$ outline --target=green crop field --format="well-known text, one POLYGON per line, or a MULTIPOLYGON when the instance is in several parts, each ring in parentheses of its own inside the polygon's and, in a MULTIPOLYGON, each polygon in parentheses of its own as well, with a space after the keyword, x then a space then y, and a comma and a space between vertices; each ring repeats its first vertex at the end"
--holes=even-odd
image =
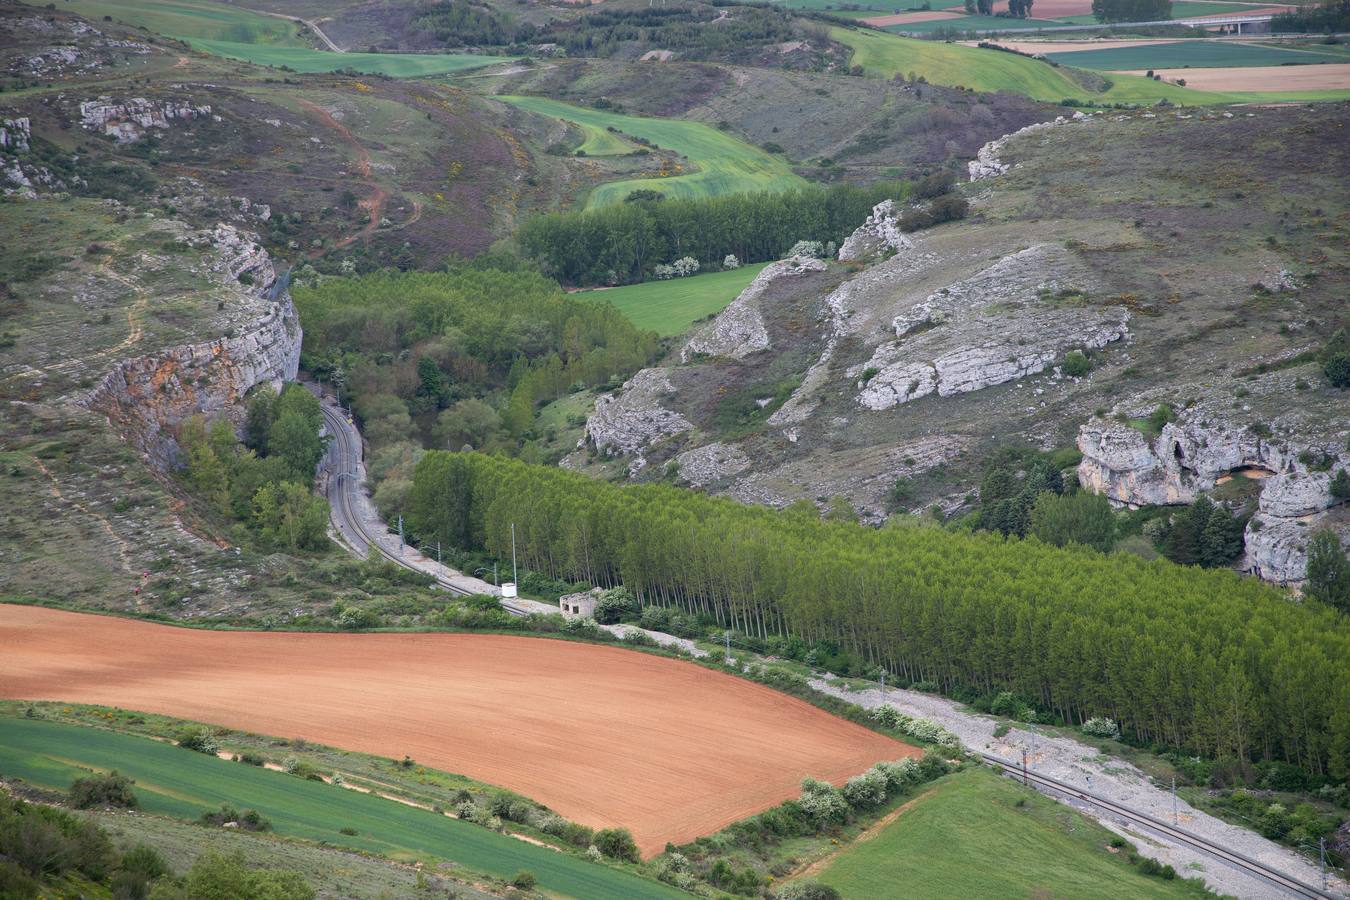
POLYGON ((144 811, 192 820, 226 802, 237 809, 254 808, 271 820, 277 834, 372 852, 398 859, 439 858, 507 879, 523 868, 535 873, 543 890, 576 898, 661 898, 684 896, 673 888, 432 812, 339 787, 200 754, 145 738, 39 720, 0 717, 0 773, 46 788, 64 790, 87 770, 106 771, 116 768, 136 780, 136 793, 144 811), (355 835, 341 834, 342 827, 357 831, 355 835))
POLYGON ((698 198, 742 192, 786 190, 803 186, 807 182, 792 171, 785 161, 739 139, 705 124, 671 119, 628 116, 580 107, 539 97, 505 96, 498 98, 528 111, 574 123, 587 130, 588 140, 598 132, 613 136, 605 130, 611 126, 626 134, 637 136, 684 157, 687 174, 672 174, 666 177, 628 179, 602 184, 593 189, 588 199, 587 208, 595 208, 621 201, 634 190, 647 189, 678 198, 698 198))
POLYGON ((706 316, 719 312, 737 296, 768 263, 742 266, 736 269, 662 281, 656 281, 610 289, 581 292, 576 297, 609 302, 639 328, 655 330, 663 336, 680 335, 694 322, 706 316))
POLYGON ((1194 67, 1227 67, 1276 66, 1294 63, 1346 62, 1346 57, 1340 54, 1319 52, 1314 45, 1306 49, 1288 49, 1230 42, 1197 40, 1173 43, 1047 54, 1049 58, 1062 64, 1097 70, 1128 70, 1194 67))
POLYGON ((322 50, 188 38, 189 43, 197 49, 216 55, 268 66, 286 66, 296 71, 310 73, 351 69, 363 73, 405 78, 450 74, 505 61, 509 58, 468 54, 336 53, 322 50))
MULTIPOLYGON (((108 15, 117 22, 178 38, 199 38, 208 40, 296 47, 301 49, 311 45, 303 34, 304 28, 297 23, 234 6, 202 0, 61 0, 60 9, 83 16, 96 23, 108 15)), ((24 0, 32 5, 46 5, 44 0, 24 0)))
POLYGON ((1104 92, 1089 91, 1073 80, 1067 73, 1044 62, 1009 53, 941 42, 907 38, 874 31, 832 28, 832 38, 853 47, 853 64, 862 66, 866 72, 888 78, 912 72, 936 84, 966 87, 985 92, 1006 91, 1049 102, 1072 99, 1082 102, 1106 104, 1116 102, 1152 104, 1163 98, 1181 106, 1229 102, 1229 95, 1187 89, 1138 76, 1114 75, 1111 89, 1104 92))
POLYGON ((897 885, 906 899, 976 897, 1168 898, 1205 895, 1203 889, 1192 883, 1143 875, 1120 855, 1107 850, 1113 834, 1078 813, 982 768, 959 773, 940 780, 873 838, 862 840, 841 851, 815 878, 849 898, 893 895, 897 885))

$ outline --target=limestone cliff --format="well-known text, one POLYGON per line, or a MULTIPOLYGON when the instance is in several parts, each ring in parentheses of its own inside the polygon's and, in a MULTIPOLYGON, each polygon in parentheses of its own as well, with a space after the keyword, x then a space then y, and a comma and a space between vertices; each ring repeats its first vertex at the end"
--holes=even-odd
POLYGON ((232 320, 237 323, 223 334, 192 343, 162 348, 118 362, 81 401, 82 405, 105 416, 134 444, 162 468, 176 464, 178 452, 173 433, 183 420, 194 414, 236 413, 235 405, 250 389, 265 382, 278 385, 297 376, 302 333, 289 293, 279 287, 270 257, 255 241, 230 226, 218 226, 210 235, 211 267, 226 285, 234 286, 232 320), (237 279, 246 272, 254 277, 252 287, 242 286, 237 279))

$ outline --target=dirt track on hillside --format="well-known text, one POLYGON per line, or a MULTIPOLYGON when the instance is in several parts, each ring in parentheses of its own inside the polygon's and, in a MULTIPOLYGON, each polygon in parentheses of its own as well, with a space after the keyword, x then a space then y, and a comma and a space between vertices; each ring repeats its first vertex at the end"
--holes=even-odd
POLYGON ((685 842, 796 795, 804 775, 840 782, 876 762, 919 752, 770 689, 685 662, 615 648, 513 636, 434 634, 316 634, 201 631, 23 606, 0 605, 0 697, 93 703, 172 715, 283 737, 295 737, 398 759, 407 754, 421 763, 511 788, 589 826, 628 826, 646 856, 659 852, 667 841, 685 842))

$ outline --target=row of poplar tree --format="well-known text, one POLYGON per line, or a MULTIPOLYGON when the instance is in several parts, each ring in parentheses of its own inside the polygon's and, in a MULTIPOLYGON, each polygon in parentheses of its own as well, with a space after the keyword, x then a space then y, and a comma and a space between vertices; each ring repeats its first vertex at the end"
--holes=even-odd
POLYGON ((1350 777, 1350 623, 1332 608, 1316 603, 1294 604, 1278 589, 1228 573, 983 533, 957 533, 912 523, 877 529, 819 519, 813 511, 749 506, 663 485, 616 486, 562 470, 482 454, 431 452, 418 463, 408 500, 409 524, 420 538, 498 554, 510 553, 512 522, 521 566, 555 577, 607 586, 624 584, 646 604, 675 607, 754 635, 831 641, 912 682, 935 682, 945 689, 1013 690, 1072 723, 1109 715, 1136 739, 1218 757, 1281 759, 1341 779, 1350 777))

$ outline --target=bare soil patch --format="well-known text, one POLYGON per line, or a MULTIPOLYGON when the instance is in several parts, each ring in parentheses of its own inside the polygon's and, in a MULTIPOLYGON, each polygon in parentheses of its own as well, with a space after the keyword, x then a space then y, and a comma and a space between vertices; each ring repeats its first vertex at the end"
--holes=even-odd
MULTIPOLYGON (((1208 91, 1270 92, 1350 89, 1350 62, 1312 65, 1215 68, 1178 68, 1153 70, 1167 82, 1185 79, 1187 87, 1208 91)), ((1144 74, 1143 70, 1133 70, 1122 74, 1144 74)))
POLYGON ((962 17, 965 13, 940 10, 932 10, 897 14, 861 19, 863 23, 876 27, 885 27, 896 25, 932 21, 962 17))
POLYGON ((617 648, 515 636, 443 634, 319 634, 199 631, 138 621, 0 604, 0 697, 57 700, 121 706, 281 736, 297 736, 331 745, 396 758, 408 755, 421 763, 510 788, 592 827, 628 826, 646 856, 660 851, 666 841, 687 842, 798 794, 800 779, 809 775, 838 784, 877 761, 919 755, 917 749, 857 726, 769 688, 683 662, 617 648))

